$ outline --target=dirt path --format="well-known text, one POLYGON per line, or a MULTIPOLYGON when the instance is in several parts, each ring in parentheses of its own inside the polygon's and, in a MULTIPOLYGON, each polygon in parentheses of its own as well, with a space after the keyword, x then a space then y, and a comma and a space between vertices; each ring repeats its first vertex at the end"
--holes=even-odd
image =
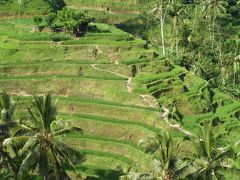
MULTIPOLYGON (((96 64, 91 64, 93 65, 89 65, 96 70, 104 72, 107 72, 118 76, 123 77, 128 79, 126 86, 127 87, 127 91, 130 93, 132 93, 132 77, 130 77, 123 75, 122 74, 111 71, 106 70, 95 67, 98 65, 96 64)), ((158 102, 157 102, 155 98, 150 95, 138 94, 143 100, 145 102, 149 105, 149 107, 155 108, 159 108, 158 102)))
POLYGON ((179 124, 174 124, 174 125, 169 122, 169 120, 168 116, 170 112, 168 111, 170 110, 165 107, 162 107, 163 111, 163 113, 158 113, 158 116, 162 117, 167 125, 172 128, 184 133, 185 134, 191 136, 192 136, 194 135, 190 132, 186 130, 179 124))
POLYGON ((89 65, 96 70, 109 73, 116 75, 121 77, 129 79, 128 80, 126 86, 127 87, 127 91, 130 93, 132 93, 132 78, 121 74, 116 72, 106 70, 95 67, 98 65, 96 64, 91 64, 93 65, 89 65))
MULTIPOLYGON (((168 111, 170 110, 165 107, 162 107, 163 111, 162 113, 158 112, 156 113, 158 117, 164 118, 163 119, 164 121, 169 127, 177 130, 184 133, 184 134, 192 136, 193 134, 186 130, 179 124, 174 124, 174 125, 169 122, 169 120, 168 116, 170 112, 168 111)), ((132 93, 132 78, 115 72, 102 69, 95 67, 98 65, 96 64, 92 64, 91 67, 98 71, 107 72, 118 76, 123 77, 128 79, 126 86, 129 93, 132 93)), ((159 108, 158 102, 157 101, 154 97, 150 95, 138 94, 143 100, 145 102, 150 106, 148 107, 157 108, 155 109, 159 108)))
POLYGON ((140 98, 141 96, 144 102, 145 101, 149 106, 150 107, 155 108, 159 108, 158 102, 157 102, 155 98, 149 95, 147 95, 139 94, 140 98))

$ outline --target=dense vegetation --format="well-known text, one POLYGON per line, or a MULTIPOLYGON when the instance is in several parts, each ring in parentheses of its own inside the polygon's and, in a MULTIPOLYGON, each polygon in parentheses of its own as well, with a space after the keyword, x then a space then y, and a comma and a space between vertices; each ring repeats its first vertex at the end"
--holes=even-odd
POLYGON ((202 180, 225 179, 239 179, 240 161, 239 157, 240 147, 239 139, 240 115, 239 88, 239 2, 234 0, 205 1, 185 0, 87 0, 25 0, 19 1, 5 0, 0 2, 0 90, 0 133, 0 179, 99 179, 103 180, 132 179, 136 180, 155 179, 196 179, 202 180))
POLYGON ((169 57, 176 63, 199 75, 201 77, 207 80, 213 88, 217 87, 224 91, 225 91, 238 98, 240 97, 240 89, 239 85, 240 81, 239 73, 240 69, 240 47, 239 35, 240 23, 240 3, 236 0, 206 0, 200 1, 194 0, 190 1, 180 0, 167 1, 152 0, 142 1, 140 0, 140 6, 147 30, 142 32, 145 38, 151 43, 160 47, 163 55, 169 57))

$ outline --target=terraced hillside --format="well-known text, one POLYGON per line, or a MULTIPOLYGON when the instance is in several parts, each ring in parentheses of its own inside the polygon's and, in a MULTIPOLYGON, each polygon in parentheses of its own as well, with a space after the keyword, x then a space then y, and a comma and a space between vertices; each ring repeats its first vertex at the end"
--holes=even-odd
MULTIPOLYGON (((240 110, 240 103, 221 93, 216 90, 210 89, 207 82, 165 59, 160 59, 154 50, 141 39, 135 39, 127 33, 107 24, 96 23, 98 29, 102 30, 102 33, 88 32, 85 37, 75 38, 62 33, 57 34, 46 31, 40 33, 32 32, 33 23, 31 18, 2 18, 0 22, 0 87, 15 96, 18 101, 18 109, 24 111, 29 104, 34 93, 39 95, 50 92, 58 98, 59 119, 71 120, 71 123, 84 129, 84 135, 74 133, 64 139, 68 143, 77 148, 86 155, 86 161, 78 167, 85 175, 101 179, 116 179, 135 161, 145 164, 149 158, 143 147, 139 145, 141 141, 163 129, 169 128, 174 136, 176 141, 184 136, 194 134, 199 123, 213 119, 216 121, 215 131, 225 131, 229 134, 226 142, 236 142, 238 138, 237 126, 239 128, 240 110)), ((103 1, 98 4, 91 1, 69 0, 69 4, 75 7, 80 3, 85 3, 87 9, 100 9, 103 1)), ((114 12, 120 12, 122 8, 115 9, 112 0, 108 7, 114 12)), ((187 149, 182 148, 182 154, 193 153, 187 149)), ((133 7, 132 12, 136 12, 133 7)))
POLYGON ((114 1, 110 0, 96 0, 98 1, 92 0, 87 1, 81 0, 67 0, 66 3, 69 7, 77 9, 83 9, 87 10, 96 17, 98 21, 103 21, 116 24, 118 23, 122 23, 126 21, 133 20, 139 17, 139 8, 137 5, 137 0, 118 0, 114 1))

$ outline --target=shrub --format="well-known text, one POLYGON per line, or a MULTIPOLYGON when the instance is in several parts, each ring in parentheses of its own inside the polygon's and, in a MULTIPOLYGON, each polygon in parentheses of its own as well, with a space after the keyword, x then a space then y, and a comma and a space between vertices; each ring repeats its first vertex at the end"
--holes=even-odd
POLYGON ((47 1, 51 6, 53 11, 56 12, 59 10, 63 9, 66 4, 65 4, 64 0, 44 0, 47 1))
POLYGON ((58 21, 62 24, 66 32, 67 32, 73 35, 78 35, 82 32, 86 32, 88 28, 88 24, 93 21, 93 18, 83 11, 77 11, 73 9, 64 8, 64 9, 58 12, 57 17, 58 21))
POLYGON ((40 16, 34 16, 33 19, 35 25, 37 29, 41 31, 43 28, 43 26, 41 24, 43 20, 44 19, 40 16))
POLYGON ((57 14, 55 13, 50 13, 45 19, 46 22, 49 27, 52 27, 53 23, 55 20, 57 16, 57 14))

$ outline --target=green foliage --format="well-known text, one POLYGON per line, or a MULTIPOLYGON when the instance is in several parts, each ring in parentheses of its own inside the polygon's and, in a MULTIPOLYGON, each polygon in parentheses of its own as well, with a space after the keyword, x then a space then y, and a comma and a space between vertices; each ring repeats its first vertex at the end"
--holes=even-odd
POLYGON ((64 9, 58 12, 57 16, 58 22, 62 24, 65 30, 69 33, 75 35, 81 31, 86 31, 88 27, 88 24, 93 21, 93 18, 86 13, 87 12, 81 11, 77 11, 73 9, 64 8, 64 9))
MULTIPOLYGON (((144 169, 141 169, 141 166, 136 165, 132 167, 128 175, 129 180, 130 179, 161 179, 159 178, 166 179, 182 179, 195 171, 191 168, 190 164, 181 160, 177 158, 173 151, 173 139, 169 133, 164 131, 163 132, 148 140, 144 144, 146 147, 146 151, 151 154, 152 154, 152 158, 150 161, 147 169, 142 167, 144 169)), ((179 148, 179 142, 176 147, 179 148)), ((178 151, 177 149, 176 152, 178 151)))
POLYGON ((74 150, 66 144, 60 141, 61 137, 74 131, 81 132, 81 128, 67 126, 66 122, 57 121, 56 119, 57 109, 53 103, 50 95, 35 97, 32 109, 28 108, 29 116, 21 120, 19 129, 16 131, 14 136, 9 138, 9 139, 4 145, 8 147, 11 146, 20 140, 24 142, 24 145, 21 150, 21 155, 24 157, 18 172, 18 177, 23 178, 27 176, 31 169, 34 169, 37 165, 39 172, 39 174, 44 177, 48 177, 53 175, 57 179, 68 176, 63 168, 65 164, 70 165, 74 170, 76 162, 78 163, 83 159, 82 155, 78 152, 74 150))
POLYGON ((34 16, 33 18, 35 25, 39 26, 38 25, 43 21, 43 18, 39 16, 34 16))
POLYGON ((47 2, 51 5, 52 9, 52 11, 56 12, 63 9, 65 6, 66 5, 64 0, 44 0, 47 2))
POLYGON ((38 29, 39 30, 41 31, 42 30, 42 26, 39 25, 43 22, 43 18, 40 16, 34 16, 33 19, 35 25, 38 29))
POLYGON ((52 26, 57 16, 57 14, 55 13, 52 13, 48 14, 48 15, 45 19, 46 22, 49 27, 53 27, 52 26))
POLYGON ((197 172, 192 175, 194 178, 201 179, 205 179, 224 178, 224 174, 223 173, 226 168, 227 168, 231 169, 232 165, 231 162, 233 161, 228 161, 229 158, 234 158, 235 154, 231 146, 230 146, 223 148, 218 148, 217 145, 217 138, 218 138, 217 134, 214 134, 213 131, 212 122, 210 122, 201 127, 196 140, 196 144, 198 155, 197 153, 198 158, 194 162, 194 166, 198 169, 197 172))
POLYGON ((239 70, 236 70, 237 65, 235 59, 239 54, 239 35, 237 31, 239 28, 239 20, 235 20, 240 16, 238 12, 240 5, 235 1, 226 0, 216 2, 211 0, 201 1, 182 1, 178 0, 172 1, 161 1, 155 0, 143 1, 139 0, 139 4, 146 29, 141 35, 157 47, 160 47, 164 52, 164 44, 166 47, 166 52, 168 57, 174 60, 174 62, 201 76, 203 78, 209 81, 211 87, 218 88, 225 86, 224 90, 229 92, 237 98, 235 91, 232 91, 231 85, 227 86, 226 87, 227 81, 231 82, 233 81, 239 83, 239 77, 238 79, 239 70), (166 26, 161 33, 163 25, 166 26), (164 23, 161 23, 161 18, 164 23), (232 69, 236 69, 233 72, 232 69))

